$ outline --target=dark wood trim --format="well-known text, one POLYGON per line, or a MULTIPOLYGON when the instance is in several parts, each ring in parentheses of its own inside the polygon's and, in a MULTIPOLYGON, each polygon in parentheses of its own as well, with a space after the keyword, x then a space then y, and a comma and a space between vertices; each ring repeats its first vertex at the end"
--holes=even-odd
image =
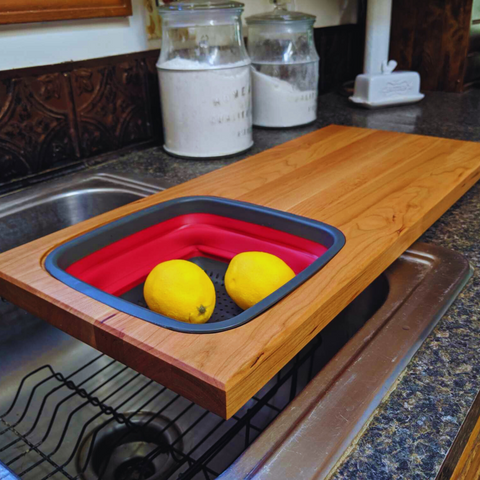
POLYGON ((357 75, 362 72, 364 41, 364 23, 359 20, 359 24, 348 24, 331 27, 325 27, 314 29, 314 36, 316 48, 320 57, 320 71, 319 90, 321 94, 335 89, 347 81, 354 80, 357 75))
POLYGON ((472 5, 472 0, 393 0, 392 23, 390 46, 390 57, 398 62, 397 70, 411 70, 419 72, 421 76, 421 90, 426 91, 462 92, 470 40, 469 39, 472 5))
POLYGON ((480 480, 480 418, 479 418, 472 434, 452 476, 452 480, 480 480))
POLYGON ((47 21, 95 18, 115 17, 128 16, 132 15, 132 7, 131 0, 96 0, 93 2, 89 0, 45 0, 34 2, 31 0, 2 0, 2 11, 0 11, 0 24, 14 24, 47 21))
POLYGON ((447 480, 451 479, 456 467, 460 460, 480 416, 480 393, 479 393, 473 403, 444 461, 436 478, 436 480, 447 480))

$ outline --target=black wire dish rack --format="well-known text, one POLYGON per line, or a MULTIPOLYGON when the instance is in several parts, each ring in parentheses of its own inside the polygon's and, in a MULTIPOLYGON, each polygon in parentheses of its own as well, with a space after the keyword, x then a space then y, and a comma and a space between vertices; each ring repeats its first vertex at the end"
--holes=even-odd
POLYGON ((248 447, 322 367, 332 355, 322 351, 320 334, 233 417, 226 421, 105 355, 96 354, 73 372, 64 375, 49 365, 36 369, 22 379, 8 409, 0 415, 0 460, 23 479, 45 479, 123 480, 217 478, 248 447))

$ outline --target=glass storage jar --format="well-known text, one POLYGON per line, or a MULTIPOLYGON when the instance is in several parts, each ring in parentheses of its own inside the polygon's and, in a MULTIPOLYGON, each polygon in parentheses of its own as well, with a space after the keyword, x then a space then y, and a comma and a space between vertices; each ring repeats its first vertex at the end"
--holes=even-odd
POLYGON ((162 18, 162 46, 158 64, 160 89, 164 130, 164 149, 175 155, 189 157, 215 157, 228 155, 243 151, 252 146, 252 117, 250 60, 246 50, 242 33, 241 16, 244 5, 235 1, 215 0, 194 0, 185 2, 176 2, 160 6, 159 11, 162 18))
POLYGON ((248 26, 248 50, 252 63, 253 113, 253 125, 265 127, 290 127, 309 123, 315 120, 317 115, 318 82, 319 76, 319 57, 316 50, 313 37, 313 27, 316 17, 308 14, 287 10, 278 5, 273 11, 248 17, 246 21, 248 26))

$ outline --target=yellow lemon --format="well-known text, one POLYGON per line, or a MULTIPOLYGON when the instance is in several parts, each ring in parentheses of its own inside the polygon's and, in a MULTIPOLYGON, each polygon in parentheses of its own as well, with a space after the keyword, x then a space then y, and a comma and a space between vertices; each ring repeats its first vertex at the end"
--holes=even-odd
POLYGON ((202 324, 209 320, 214 310, 216 301, 215 288, 210 278, 200 267, 193 263, 185 260, 171 260, 159 264, 149 273, 144 286, 144 298, 149 308, 158 313, 179 321, 196 324, 202 324))
POLYGON ((291 268, 282 260, 276 256, 268 253, 260 252, 244 252, 235 256, 231 261, 228 267, 225 277, 225 287, 229 295, 232 299, 240 308, 245 309, 249 308, 262 300, 293 278, 295 274, 291 268))

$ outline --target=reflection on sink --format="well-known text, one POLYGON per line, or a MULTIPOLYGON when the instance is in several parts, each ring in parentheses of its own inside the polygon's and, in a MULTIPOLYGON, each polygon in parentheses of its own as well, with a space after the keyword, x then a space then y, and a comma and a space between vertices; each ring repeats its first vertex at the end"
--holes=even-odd
POLYGON ((66 180, 45 183, 39 187, 2 197, 0 205, 0 253, 20 245, 24 244, 113 209, 159 191, 161 187, 123 177, 103 174, 93 175, 80 174, 66 180))
MULTIPOLYGON (((436 323, 442 310, 451 302, 468 275, 468 267, 458 255, 421 244, 406 253, 378 278, 326 327, 314 340, 231 419, 226 421, 179 396, 7 302, 0 304, 0 460, 24 479, 54 478, 112 479, 147 478, 203 478, 241 478, 258 468, 264 478, 296 478, 295 468, 299 463, 308 468, 307 461, 301 458, 308 447, 316 451, 308 457, 318 459, 329 450, 331 454, 320 464, 310 466, 311 475, 330 469, 343 447, 339 444, 323 444, 328 435, 306 437, 298 434, 295 441, 305 449, 298 453, 290 442, 292 431, 308 431, 312 424, 301 423, 321 400, 326 409, 323 416, 334 420, 339 417, 333 406, 344 403, 340 394, 332 394, 332 385, 363 383, 361 372, 348 379, 344 378, 352 364, 360 365, 367 356, 381 365, 386 353, 375 349, 375 340, 388 333, 389 328, 405 321, 405 312, 419 307, 435 277, 436 302, 419 323, 419 333, 397 345, 390 339, 389 346, 398 350, 401 359, 389 364, 393 370, 417 348, 418 339, 436 323), (235 464, 228 467, 244 452, 235 464)), ((0 241, 0 252, 150 194, 159 188, 133 179, 105 175, 85 176, 54 183, 53 187, 33 189, 5 197, 0 210, 0 228, 9 232, 0 241)), ((359 420, 376 402, 361 392, 353 400, 362 403, 364 410, 352 409, 356 416, 344 431, 334 424, 336 438, 351 439, 359 420)), ((384 370, 372 383, 369 388, 380 391, 386 386, 384 370)), ((320 421, 323 415, 316 411, 315 418, 320 421)), ((374 368, 365 373, 371 376, 374 368)))

